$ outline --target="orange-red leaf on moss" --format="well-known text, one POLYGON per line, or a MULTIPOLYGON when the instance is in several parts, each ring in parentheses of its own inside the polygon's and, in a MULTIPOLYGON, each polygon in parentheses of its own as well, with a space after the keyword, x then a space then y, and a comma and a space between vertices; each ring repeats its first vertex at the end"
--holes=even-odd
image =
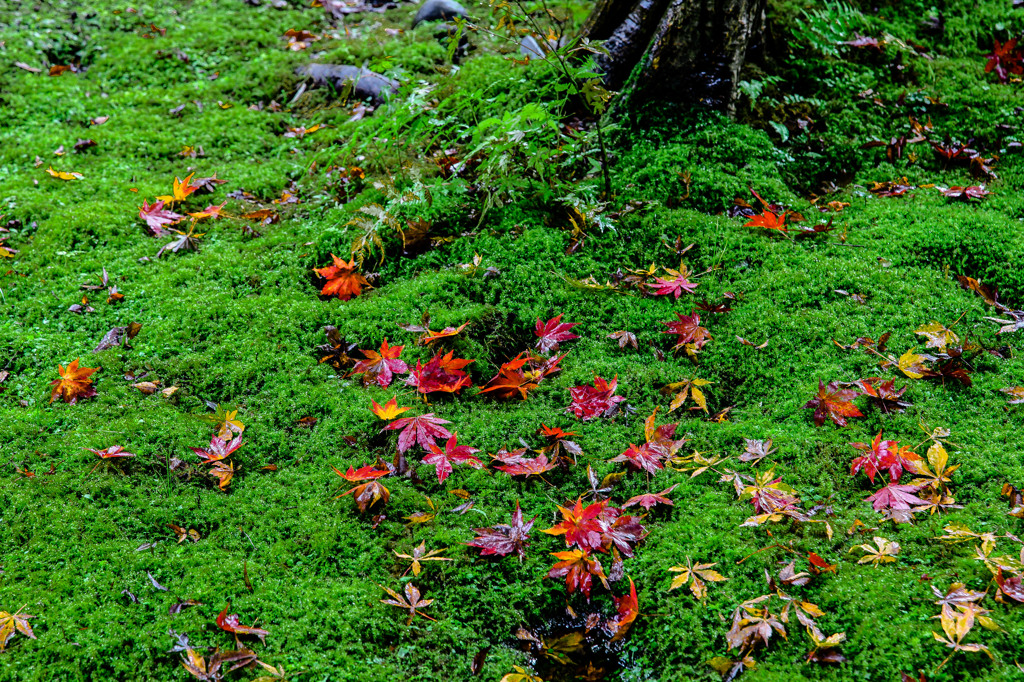
POLYGON ((358 270, 354 258, 347 263, 332 253, 333 265, 324 268, 314 269, 316 273, 328 280, 320 292, 325 295, 336 296, 345 301, 360 294, 363 287, 371 287, 369 283, 358 270))
POLYGON ((270 632, 253 626, 244 626, 239 623, 239 618, 237 614, 227 614, 230 604, 217 616, 216 623, 221 629, 237 635, 253 635, 259 638, 261 642, 265 642, 265 638, 270 632))
POLYGON ((79 400, 94 397, 97 393, 90 376, 100 368, 79 367, 79 359, 75 358, 66 368, 58 363, 60 379, 50 382, 53 387, 50 403, 59 397, 69 404, 74 404, 79 400))

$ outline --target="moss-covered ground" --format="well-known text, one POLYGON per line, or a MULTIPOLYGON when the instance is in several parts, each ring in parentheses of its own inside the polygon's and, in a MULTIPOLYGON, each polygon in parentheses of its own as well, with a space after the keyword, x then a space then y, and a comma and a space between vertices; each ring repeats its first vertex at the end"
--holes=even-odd
MULTIPOLYGON (((331 29, 317 7, 198 0, 178 3, 6 2, 0 10, 0 208, 14 254, 0 262, 0 610, 32 613, 35 641, 16 633, 0 656, 3 680, 189 680, 167 631, 185 634, 197 649, 235 646, 214 621, 223 607, 270 632, 265 644, 246 638, 262 659, 305 680, 468 680, 481 650, 479 679, 496 681, 519 665, 572 679, 589 663, 584 649, 563 667, 527 658, 513 632, 521 625, 540 633, 586 602, 546 574, 563 540, 536 532, 557 522, 557 507, 587 492, 587 464, 601 477, 624 469, 609 460, 643 437, 643 419, 656 408, 688 440, 681 453, 730 458, 697 478, 668 467, 656 476, 630 474, 611 492, 614 501, 675 485, 672 507, 657 506, 643 519, 649 535, 623 569, 637 586, 641 616, 613 655, 596 659, 610 680, 717 680, 707 661, 730 654, 725 636, 737 604, 769 592, 763 575, 813 551, 839 568, 788 591, 820 606, 824 633, 846 632, 841 666, 804 663, 810 640, 794 618, 743 680, 893 680, 921 669, 929 680, 1006 680, 1024 676, 1024 606, 996 603, 992 575, 970 542, 951 546, 935 539, 950 522, 998 535, 1023 532, 1000 493, 1004 483, 1024 484, 1022 414, 999 389, 1024 384, 1019 334, 998 335, 982 298, 960 287, 956 274, 996 285, 1007 306, 1024 306, 1023 86, 983 72, 993 41, 1021 35, 1024 13, 1007 0, 939 3, 772 3, 767 59, 750 69, 735 121, 701 110, 656 107, 615 113, 608 119, 613 197, 603 206, 594 131, 549 64, 511 62, 508 44, 486 32, 470 32, 468 54, 456 70, 431 25, 408 31, 415 6, 353 16, 331 29), (494 470, 460 467, 442 484, 421 464, 418 479, 385 478, 391 496, 379 525, 358 513, 333 470, 393 459, 395 442, 368 408, 391 398, 450 420, 461 441, 487 452, 541 444, 540 424, 574 430, 583 453, 575 467, 520 481, 494 470), (864 501, 877 487, 849 473, 853 442, 884 436, 914 447, 926 437, 921 427, 950 429, 953 509, 895 526, 864 501), (475 387, 424 402, 400 380, 383 390, 318 361, 326 324, 363 349, 403 342, 406 361, 432 355, 397 323, 417 324, 428 311, 433 329, 470 323, 446 348, 467 359, 475 387), (192 171, 228 181, 185 207, 225 202, 230 217, 268 206, 281 214, 274 225, 228 217, 200 222, 200 250, 154 256, 166 240, 149 237, 137 209, 192 171), (971 361, 973 385, 909 378, 866 352, 836 346, 890 332, 887 355, 925 346, 914 330, 934 319, 1005 357, 984 353, 971 361), (398 220, 430 222, 430 248, 404 250, 390 228, 363 263, 376 287, 349 301, 320 296, 313 270, 350 251, 364 207, 375 202, 398 220), (533 344, 533 323, 561 314, 577 326, 561 371, 521 401, 502 404, 477 393, 501 364, 533 344), (363 64, 404 81, 400 95, 361 120, 324 90, 296 95, 294 69, 314 55, 323 62, 363 64), (866 417, 817 427, 804 405, 824 382, 871 377, 894 378, 913 407, 888 416, 856 399, 866 417), (942 164, 927 143, 909 144, 898 159, 866 143, 907 134, 912 118, 997 160, 982 202, 953 202, 931 187, 979 184, 964 166, 942 164), (772 469, 831 525, 788 522, 741 528, 753 511, 718 474, 772 469), (994 654, 958 653, 945 667, 933 590, 958 581, 982 591, 998 632, 975 627, 966 641, 984 643, 994 654), (221 491, 188 449, 209 443, 208 403, 235 405, 245 429, 231 486, 221 491), (677 239, 700 286, 680 299, 610 293, 572 284, 590 276, 601 285, 632 269, 678 266, 677 239), (726 211, 751 188, 837 230, 801 240, 750 227, 726 211), (507 522, 516 499, 537 524, 525 561, 483 559, 467 545, 474 528, 507 522), (398 559, 421 542, 455 560, 428 565, 414 581, 434 603, 414 622, 378 601, 411 579, 398 559), (700 314, 712 337, 694 361, 674 354, 662 323, 730 292, 732 312, 700 314), (618 377, 621 411, 583 423, 566 412, 570 389, 597 377, 618 377), (91 368, 98 396, 72 405, 48 399, 58 368, 78 358, 91 368), (732 407, 722 421, 683 408, 668 416, 663 384, 694 377, 705 379, 710 413, 732 407), (685 589, 668 592, 674 564, 708 561, 725 576, 700 603, 685 589), (894 564, 859 565, 850 549, 878 535, 901 544, 894 564), (132 347, 92 352, 108 329, 140 322, 132 347), (772 439, 778 450, 756 466, 737 461, 745 439, 772 439), (95 472, 92 449, 122 445, 137 457, 95 472), (872 195, 871 183, 902 179, 917 188, 897 199, 872 195), (116 305, 79 285, 98 284, 104 268, 125 299, 116 305), (287 49, 288 29, 307 29, 324 38, 300 52, 287 49), (883 51, 836 45, 857 33, 887 40, 883 51), (177 393, 145 395, 125 375, 142 375, 177 393), (443 173, 431 157, 450 155, 466 163, 461 177, 443 173), (634 331, 641 349, 619 349, 608 333, 634 331), (586 237, 574 250, 570 217, 583 214, 586 237), (178 543, 167 523, 198 531, 199 541, 178 543), (472 494, 474 509, 457 514, 455 488, 472 494), (303 137, 284 137, 289 127, 328 125, 303 137), (168 607, 187 598, 203 603, 170 616, 168 607), (406 521, 433 505, 437 515, 425 524, 406 521), (73 63, 81 70, 50 77, 49 66, 73 63), (810 204, 849 203, 827 217, 810 204), (95 312, 68 312, 86 293, 95 312), (59 180, 44 172, 50 166, 82 178, 59 180), (857 518, 876 532, 847 534, 857 518), (299 202, 273 204, 286 191, 299 202), (204 155, 181 157, 186 144, 204 155)), ((592 609, 611 614, 628 581, 594 589, 592 609)), ((1018 556, 1020 542, 1002 537, 992 555, 1018 556)), ((483 27, 497 23, 483 3, 471 15, 483 27)), ((227 678, 254 679, 259 671, 239 669, 227 678)))

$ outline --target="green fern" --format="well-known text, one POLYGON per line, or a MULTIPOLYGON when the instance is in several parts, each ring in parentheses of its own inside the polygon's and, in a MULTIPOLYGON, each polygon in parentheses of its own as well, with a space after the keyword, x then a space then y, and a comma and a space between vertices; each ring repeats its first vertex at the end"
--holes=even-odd
POLYGON ((840 44, 849 38, 855 27, 863 25, 863 14, 846 2, 826 2, 823 7, 811 10, 804 10, 801 16, 797 18, 793 32, 797 41, 805 44, 823 55, 835 57, 840 55, 840 44))

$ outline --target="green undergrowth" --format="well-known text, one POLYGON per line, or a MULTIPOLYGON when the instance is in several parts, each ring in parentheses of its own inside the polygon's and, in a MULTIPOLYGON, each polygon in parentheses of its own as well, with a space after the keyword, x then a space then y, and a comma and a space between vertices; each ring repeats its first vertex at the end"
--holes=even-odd
MULTIPOLYGON (((259 657, 306 680, 496 680, 527 662, 513 633, 521 625, 538 629, 566 613, 565 585, 544 577, 563 541, 535 531, 556 523, 556 507, 585 494, 587 464, 601 477, 622 468, 607 461, 644 438, 643 421, 655 408, 688 440, 684 450, 733 458, 716 468, 774 472, 795 487, 806 508, 828 505, 833 538, 818 523, 739 528, 753 512, 716 473, 629 474, 613 493, 614 501, 679 485, 644 521, 650 535, 623 567, 638 589, 641 614, 605 676, 611 680, 714 680, 708 660, 729 654, 725 638, 735 606, 768 591, 763 575, 812 550, 840 568, 789 591, 821 606, 825 633, 846 632, 845 664, 825 669, 803 662, 810 645, 795 619, 743 680, 896 680, 901 671, 926 670, 928 680, 1013 680, 1023 656, 1024 610, 985 599, 1002 631, 971 631, 996 657, 959 653, 943 669, 932 586, 994 590, 970 543, 950 546, 934 540, 951 521, 981 532, 1022 533, 999 490, 1024 481, 1020 412, 999 389, 1024 384, 1015 335, 997 336, 983 299, 957 285, 960 273, 997 285, 1006 304, 1024 304, 1024 161, 1019 147, 1021 88, 983 73, 989 37, 1019 33, 1022 11, 1004 17, 992 2, 972 14, 952 6, 932 60, 906 55, 903 70, 891 68, 892 57, 821 53, 796 38, 784 56, 750 70, 764 81, 763 100, 742 102, 738 123, 708 112, 654 106, 609 122, 614 198, 602 206, 592 133, 573 102, 561 102, 554 66, 511 62, 509 45, 484 32, 470 32, 468 54, 455 68, 431 26, 407 31, 416 6, 351 17, 333 29, 305 2, 278 9, 225 0, 136 6, 8 3, 1 11, 0 209, 15 256, 0 260, 0 390, 0 610, 30 612, 36 641, 16 634, 0 657, 0 678, 14 680, 186 680, 168 630, 188 635, 194 647, 234 646, 213 620, 224 607, 270 632, 259 657), (582 338, 564 345, 563 372, 544 381, 525 402, 499 403, 471 389, 424 404, 402 382, 372 389, 318 361, 326 324, 363 349, 404 343, 406 361, 432 355, 398 324, 416 324, 427 311, 432 329, 470 323, 449 345, 480 387, 504 362, 532 346, 534 323, 562 313, 582 338), (391 398, 450 420, 461 442, 487 451, 541 446, 541 424, 573 430, 583 452, 576 467, 525 481, 459 466, 443 485, 419 465, 420 480, 384 479, 392 494, 377 528, 357 512, 333 471, 393 458, 394 442, 368 408, 391 398), (853 442, 884 435, 913 446, 925 439, 922 427, 951 429, 952 494, 963 508, 903 525, 882 524, 866 499, 876 488, 849 473, 853 442), (837 346, 890 332, 888 354, 924 347, 914 330, 935 319, 985 347, 1011 346, 1011 357, 980 356, 969 387, 908 379, 866 352, 837 346), (228 182, 189 203, 190 211, 225 201, 232 216, 265 206, 280 212, 280 222, 264 225, 232 218, 201 222, 200 251, 154 256, 165 240, 148 237, 137 208, 192 171, 228 182), (924 144, 890 164, 883 149, 860 146, 898 133, 910 115, 932 118, 935 130, 999 155, 991 196, 978 204, 951 203, 930 186, 976 184, 963 168, 944 168, 924 144), (348 302, 320 297, 313 269, 345 255, 374 203, 399 222, 429 221, 435 245, 405 254, 398 234, 385 226, 362 264, 376 286, 348 302), (361 119, 332 93, 314 90, 296 99, 295 69, 313 56, 325 62, 363 64, 405 82, 398 96, 361 119), (895 378, 913 407, 891 416, 863 406, 865 418, 817 427, 805 405, 823 382, 871 377, 895 378), (203 475, 189 449, 208 443, 207 402, 237 405, 245 428, 236 477, 225 492, 203 475), (752 189, 836 230, 804 240, 753 229, 725 212, 752 189), (700 284, 693 297, 644 297, 591 289, 648 264, 677 268, 676 241, 700 284), (537 523, 526 559, 488 560, 464 545, 478 528, 508 521, 516 500, 537 523), (395 555, 422 542, 456 560, 428 565, 414 581, 434 603, 413 624, 378 600, 411 579, 395 555), (712 339, 694 362, 674 355, 662 323, 729 294, 730 313, 700 313, 712 339), (613 418, 581 422, 566 412, 571 387, 617 376, 624 409, 613 418), (93 368, 98 397, 72 405, 48 401, 58 367, 76 359, 93 368), (706 603, 669 588, 672 567, 687 560, 716 563, 728 582, 711 585, 706 603), (667 417, 666 382, 705 378, 710 413, 732 408, 721 423, 685 408, 667 417), (850 550, 876 534, 901 544, 895 564, 859 566, 850 550), (745 438, 772 439, 778 451, 756 467, 736 462, 745 438), (91 353, 109 328, 141 322, 132 346, 91 353), (120 444, 138 456, 118 467, 93 471, 95 449, 120 444), (288 51, 284 31, 305 28, 328 36, 303 51, 288 51), (900 199, 876 197, 871 183, 904 178, 916 188, 900 199), (80 284, 99 284, 104 268, 126 300, 114 306, 80 284), (171 398, 140 393, 129 378, 141 375, 179 389, 171 398), (573 251, 569 207, 586 217, 583 245, 573 251), (468 165, 463 177, 448 177, 433 159, 451 155, 468 165), (622 349, 606 336, 621 329, 636 333, 640 350, 622 349), (198 530, 201 540, 177 544, 166 523, 198 530), (794 114, 816 118, 819 133, 797 134, 794 114), (50 78, 45 69, 74 60, 84 71, 50 78), (476 506, 460 515, 455 488, 471 492, 476 506), (289 127, 328 125, 303 137, 283 137, 289 127), (426 524, 405 521, 433 504, 438 515, 426 524), (858 519, 879 530, 864 536, 845 532, 858 519), (809 202, 850 204, 825 217, 809 202), (84 178, 63 182, 44 173, 49 166, 84 178), (185 598, 203 603, 172 616, 167 609, 185 598), (86 292, 95 313, 68 313, 86 292), (191 462, 188 476, 170 466, 175 457, 191 462), (886 105, 855 96, 869 86, 886 105), (194 159, 178 155, 185 144, 205 152, 194 159), (490 646, 476 678, 472 658, 490 646), (287 190, 301 202, 272 204, 287 190), (227 198, 242 189, 259 201, 227 198), (82 137, 97 145, 72 152, 82 137)), ((851 29, 915 40, 927 9, 892 4, 851 18, 851 29)), ((775 3, 771 13, 774 39, 792 37, 807 3, 775 3)), ((593 608, 613 613, 609 592, 595 586, 593 608)), ((470 7, 480 25, 494 23, 484 2, 470 7)), ((1016 555, 1017 543, 1001 539, 995 553, 1016 555)))

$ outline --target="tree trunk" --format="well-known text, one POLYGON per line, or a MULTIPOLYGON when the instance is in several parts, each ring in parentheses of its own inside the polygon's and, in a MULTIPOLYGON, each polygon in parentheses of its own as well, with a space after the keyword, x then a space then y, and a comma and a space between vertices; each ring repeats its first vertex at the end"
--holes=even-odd
POLYGON ((584 35, 590 39, 603 41, 608 54, 597 54, 597 65, 610 89, 621 90, 631 99, 702 103, 732 113, 737 82, 748 52, 760 43, 764 27, 765 0, 599 0, 584 28, 584 35))

